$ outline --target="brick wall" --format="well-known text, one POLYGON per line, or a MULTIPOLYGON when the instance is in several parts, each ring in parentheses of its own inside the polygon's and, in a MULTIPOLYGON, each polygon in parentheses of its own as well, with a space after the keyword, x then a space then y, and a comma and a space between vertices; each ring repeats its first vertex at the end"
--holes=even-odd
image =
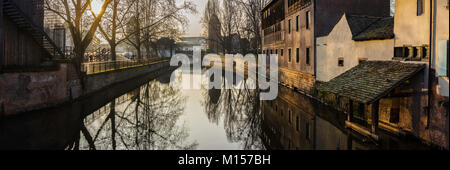
POLYGON ((310 94, 312 90, 315 83, 315 78, 313 75, 295 71, 287 69, 281 68, 280 67, 279 78, 280 83, 289 87, 296 88, 305 93, 310 94))

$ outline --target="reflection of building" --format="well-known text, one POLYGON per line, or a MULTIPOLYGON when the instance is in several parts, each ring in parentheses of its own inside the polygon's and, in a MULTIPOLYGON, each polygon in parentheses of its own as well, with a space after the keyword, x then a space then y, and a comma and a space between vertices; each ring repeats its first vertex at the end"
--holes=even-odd
POLYGON ((339 22, 327 36, 317 38, 317 72, 316 81, 327 82, 345 72, 358 65, 362 61, 370 60, 371 61, 375 60, 379 61, 386 60, 392 60, 392 55, 394 52, 394 35, 393 31, 394 27, 394 21, 393 17, 376 17, 352 15, 344 14, 344 15, 339 22))
POLYGON ((208 24, 208 35, 207 39, 208 49, 209 51, 217 53, 218 52, 222 49, 221 42, 221 24, 219 19, 217 15, 215 14, 213 14, 208 24))
POLYGON ((323 105, 308 97, 295 92, 287 88, 281 87, 279 93, 279 97, 273 101, 263 101, 261 108, 263 118, 262 123, 262 133, 261 137, 266 147, 271 150, 356 150, 379 149, 409 149, 413 146, 416 149, 426 148, 427 147, 414 140, 404 140, 388 133, 381 132, 382 140, 378 142, 378 147, 370 142, 366 142, 365 137, 345 128, 345 116, 332 108, 323 105))
POLYGON ((295 87, 305 92, 309 92, 315 83, 316 69, 316 43, 317 37, 326 36, 331 32, 334 26, 341 18, 343 14, 379 16, 390 16, 390 0, 374 0, 361 2, 360 0, 322 0, 318 1, 306 0, 273 0, 262 10, 263 19, 262 23, 263 35, 263 52, 266 54, 279 54, 280 75, 279 78, 281 83, 286 85, 295 87))

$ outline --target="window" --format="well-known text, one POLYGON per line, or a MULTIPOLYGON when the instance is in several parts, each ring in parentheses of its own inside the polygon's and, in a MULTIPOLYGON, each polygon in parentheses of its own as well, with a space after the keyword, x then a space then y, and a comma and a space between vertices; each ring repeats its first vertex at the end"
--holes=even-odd
POLYGON ((428 58, 429 53, 428 52, 428 48, 424 46, 423 48, 422 46, 422 58, 428 58))
POLYGON ((404 58, 404 51, 403 47, 395 47, 394 50, 394 57, 399 58, 404 58))
POLYGON ((310 11, 307 11, 306 14, 306 19, 305 17, 306 21, 306 29, 310 29, 310 11))
POLYGON ((288 32, 290 35, 291 31, 291 20, 288 20, 288 32))
POLYGON ((300 123, 298 115, 296 118, 296 130, 299 131, 300 131, 300 123))
POLYGON ((358 62, 359 60, 359 64, 360 64, 365 61, 368 61, 368 58, 359 58, 358 62))
POLYGON ((296 30, 298 33, 299 29, 299 16, 296 16, 296 30))
POLYGON ((299 63, 300 61, 300 52, 298 47, 296 50, 296 62, 299 63))
POLYGON ((400 116, 399 118, 400 110, 400 108, 391 108, 389 120, 390 123, 394 123, 395 124, 399 123, 400 116))
POLYGON ((395 47, 394 52, 396 54, 394 54, 396 58, 408 58, 410 54, 410 51, 408 47, 395 47))
POLYGON ((293 111, 289 110, 289 116, 288 114, 289 118, 288 117, 289 120, 289 124, 292 124, 292 112, 293 111))
POLYGON ((338 66, 340 67, 344 67, 344 58, 339 58, 338 61, 338 66))
POLYGON ((418 56, 418 48, 414 47, 412 47, 413 54, 412 58, 417 58, 418 56))
POLYGON ((306 122, 306 127, 305 131, 306 135, 306 139, 309 140, 311 139, 311 135, 310 131, 311 127, 310 129, 310 123, 308 122, 306 122))
POLYGON ((310 48, 306 48, 306 64, 309 65, 310 65, 310 48))
POLYGON ((276 49, 275 52, 275 54, 279 55, 278 54, 278 49, 276 49))
POLYGON ((292 52, 290 48, 288 51, 288 57, 290 63, 292 60, 292 52))
POLYGON ((273 50, 270 50, 270 54, 273 54, 273 50))
POLYGON ((281 49, 281 56, 284 56, 284 49, 281 49))
POLYGON ((417 16, 421 16, 424 12, 424 1, 422 0, 417 0, 417 16))

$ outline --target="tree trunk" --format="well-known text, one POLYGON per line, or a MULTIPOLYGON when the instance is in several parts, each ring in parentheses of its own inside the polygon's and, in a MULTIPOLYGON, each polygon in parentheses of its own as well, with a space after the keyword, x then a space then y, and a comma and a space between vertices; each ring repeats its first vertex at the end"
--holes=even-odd
POLYGON ((110 43, 110 48, 111 58, 113 62, 114 66, 114 69, 117 69, 117 62, 116 64, 117 59, 116 44, 114 43, 110 43))
POLYGON ((75 46, 74 51, 75 55, 73 59, 72 60, 72 64, 74 65, 77 75, 80 80, 80 82, 82 89, 85 89, 85 72, 82 71, 82 66, 85 50, 85 49, 78 47, 80 46, 75 46))

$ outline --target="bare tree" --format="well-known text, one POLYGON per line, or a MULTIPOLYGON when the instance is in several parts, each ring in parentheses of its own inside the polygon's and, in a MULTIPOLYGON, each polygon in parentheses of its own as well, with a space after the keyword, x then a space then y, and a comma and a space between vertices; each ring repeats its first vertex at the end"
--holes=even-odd
POLYGON ((208 35, 208 41, 213 41, 220 44, 224 53, 238 50, 243 53, 243 48, 237 49, 234 45, 233 39, 235 35, 239 38, 245 38, 252 44, 251 48, 255 50, 254 53, 258 52, 262 45, 261 26, 261 11, 268 0, 231 0, 223 1, 222 7, 218 5, 216 0, 209 0, 207 5, 205 8, 205 13, 202 19, 202 22, 204 29, 208 35), (211 22, 213 22, 214 16, 218 16, 221 25, 220 31, 215 31, 211 28, 211 22))
POLYGON ((128 26, 126 31, 127 35, 127 43, 134 47, 137 52, 138 60, 142 59, 142 47, 145 46, 147 58, 151 57, 149 48, 156 49, 156 45, 155 42, 162 37, 176 38, 184 31, 183 28, 187 23, 186 13, 191 12, 195 13, 196 11, 195 5, 191 1, 186 1, 182 3, 176 2, 176 0, 141 0, 136 3, 132 9, 133 15, 129 21, 128 26))
POLYGON ((63 19, 67 24, 69 28, 71 34, 72 40, 74 47, 74 52, 73 63, 80 77, 83 79, 83 74, 81 74, 81 66, 85 52, 88 47, 92 41, 95 34, 104 14, 112 0, 104 0, 102 5, 101 10, 97 15, 92 16, 88 15, 92 9, 92 5, 90 0, 45 0, 45 7, 46 9, 55 13, 63 19))
POLYGON ((120 42, 125 41, 125 33, 121 32, 126 25, 126 21, 130 19, 130 8, 135 4, 136 0, 113 0, 112 4, 112 8, 110 8, 106 11, 105 16, 102 22, 99 27, 101 33, 110 46, 111 56, 113 61, 117 61, 117 55, 116 48, 120 42))
POLYGON ((244 30, 248 33, 247 37, 250 41, 253 46, 251 47, 255 50, 254 53, 258 53, 258 49, 261 49, 262 45, 261 24, 262 20, 260 10, 261 12, 268 0, 232 0, 237 2, 241 7, 245 14, 245 20, 246 24, 242 24, 241 27, 244 30))

